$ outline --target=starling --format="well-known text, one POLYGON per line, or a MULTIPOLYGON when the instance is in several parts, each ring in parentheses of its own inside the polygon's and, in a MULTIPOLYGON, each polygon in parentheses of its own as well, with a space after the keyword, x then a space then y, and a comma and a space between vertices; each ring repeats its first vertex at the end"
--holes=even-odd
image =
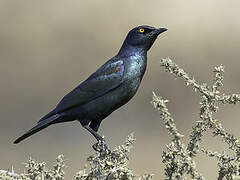
POLYGON ((14 141, 15 145, 26 138, 53 124, 77 120, 86 129, 100 142, 104 139, 97 132, 102 121, 114 111, 125 104, 136 94, 146 69, 147 61, 147 52, 151 47, 159 35, 167 30, 166 28, 155 28, 147 25, 143 25, 134 28, 128 33, 117 55, 113 57, 100 67, 97 71, 92 74, 78 86, 65 96, 62 99, 54 109, 39 120, 35 126, 20 137, 14 141))

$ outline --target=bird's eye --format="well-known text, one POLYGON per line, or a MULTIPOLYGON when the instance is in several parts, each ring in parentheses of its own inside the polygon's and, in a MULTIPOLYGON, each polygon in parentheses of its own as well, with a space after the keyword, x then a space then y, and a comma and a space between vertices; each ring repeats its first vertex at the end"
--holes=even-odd
POLYGON ((139 31, 140 33, 144 33, 144 28, 140 28, 139 31))

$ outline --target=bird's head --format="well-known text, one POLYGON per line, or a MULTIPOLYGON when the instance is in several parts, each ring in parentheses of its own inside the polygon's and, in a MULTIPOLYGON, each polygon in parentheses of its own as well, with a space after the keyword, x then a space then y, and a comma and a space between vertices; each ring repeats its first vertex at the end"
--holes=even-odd
POLYGON ((144 25, 133 28, 131 31, 130 30, 125 40, 127 44, 138 48, 142 48, 146 50, 149 50, 155 41, 159 34, 160 34, 168 30, 165 28, 157 28, 150 26, 144 25))

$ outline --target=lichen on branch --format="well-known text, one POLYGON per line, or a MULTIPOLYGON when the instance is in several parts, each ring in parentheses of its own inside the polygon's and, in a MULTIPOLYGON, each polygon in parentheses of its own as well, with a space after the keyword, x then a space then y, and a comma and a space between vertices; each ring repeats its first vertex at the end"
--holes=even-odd
MULTIPOLYGON (((132 147, 135 139, 132 133, 127 138, 123 145, 120 145, 112 149, 107 148, 105 142, 98 142, 94 147, 95 153, 91 155, 87 158, 87 163, 83 169, 76 173, 74 177, 75 180, 151 180, 153 175, 148 173, 145 174, 139 177, 138 175, 134 174, 132 170, 128 167, 129 159, 129 153, 132 147)), ((57 162, 54 166, 52 170, 48 170, 45 162, 38 163, 31 158, 25 163, 25 169, 24 173, 18 174, 13 171, 11 172, 0 170, 0 180, 63 180, 65 172, 65 161, 63 155, 60 155, 56 158, 57 162)))
POLYGON ((190 174, 195 179, 203 179, 203 176, 198 173, 195 168, 195 163, 193 158, 198 154, 200 150, 210 157, 214 157, 218 159, 219 173, 218 180, 222 180, 224 179, 231 180, 239 176, 240 172, 240 140, 228 131, 225 130, 219 120, 214 116, 218 111, 221 104, 237 104, 240 100, 240 94, 234 94, 228 95, 220 92, 220 88, 223 86, 224 72, 224 67, 221 65, 214 68, 213 73, 214 73, 213 84, 209 85, 205 83, 200 84, 180 67, 170 59, 166 58, 161 60, 160 64, 164 69, 175 77, 183 80, 185 84, 193 89, 193 90, 201 96, 199 119, 193 127, 190 136, 190 140, 186 146, 186 147, 181 143, 178 131, 171 116, 166 107, 167 100, 164 100, 153 93, 153 105, 160 112, 160 116, 164 123, 168 131, 173 137, 172 142, 167 147, 167 152, 163 152, 163 164, 164 162, 166 167, 165 169, 166 179, 184 179, 186 174, 190 174), (214 136, 219 136, 227 145, 233 151, 234 155, 228 155, 224 152, 214 152, 203 147, 201 148, 200 144, 205 131, 210 130, 214 136), (189 171, 185 170, 186 168, 191 170, 189 171), (192 163, 188 163, 190 159, 192 163))

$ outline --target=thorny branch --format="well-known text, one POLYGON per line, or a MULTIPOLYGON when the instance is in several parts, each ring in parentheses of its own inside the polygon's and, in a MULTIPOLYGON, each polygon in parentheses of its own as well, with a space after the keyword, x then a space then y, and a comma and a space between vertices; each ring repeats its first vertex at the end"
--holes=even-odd
MULTIPOLYGON (((145 174, 140 177, 134 174, 128 166, 128 162, 129 160, 128 155, 132 147, 135 140, 132 133, 127 138, 123 145, 116 147, 112 150, 106 148, 106 144, 102 142, 98 142, 94 147, 95 153, 87 158, 87 163, 84 168, 77 173, 74 177, 75 180, 121 180, 151 180, 153 175, 151 174, 145 174)), ((25 172, 21 174, 16 174, 12 169, 12 172, 4 171, 0 171, 0 180, 64 180, 64 167, 65 169, 64 158, 62 154, 57 157, 57 162, 54 166, 53 170, 48 170, 45 162, 39 163, 30 158, 28 162, 25 163, 25 172)))
POLYGON ((168 132, 172 137, 172 142, 168 145, 167 146, 167 152, 163 152, 163 162, 166 166, 165 170, 166 180, 181 180, 186 179, 185 174, 190 174, 193 179, 204 180, 204 177, 200 174, 198 173, 196 169, 196 165, 193 159, 189 154, 187 149, 185 148, 183 143, 182 143, 181 139, 183 136, 178 131, 175 124, 173 119, 166 106, 167 101, 169 100, 165 100, 161 97, 158 97, 153 91, 153 98, 152 103, 154 107, 158 110, 165 126, 168 131, 168 132))
POLYGON ((204 179, 196 170, 195 168, 189 171, 183 171, 182 165, 185 169, 190 168, 195 167, 193 159, 200 150, 205 153, 210 157, 216 157, 219 161, 218 165, 219 167, 219 173, 218 180, 228 179, 229 180, 239 177, 240 169, 240 142, 234 135, 226 131, 218 120, 214 116, 218 110, 220 104, 237 104, 240 100, 240 94, 225 95, 224 93, 221 94, 219 90, 222 85, 223 87, 224 72, 224 68, 222 65, 215 67, 213 84, 210 86, 205 83, 201 84, 197 82, 194 78, 191 78, 186 72, 170 59, 166 58, 161 60, 161 66, 165 68, 165 70, 176 77, 181 79, 196 92, 200 94, 201 98, 200 107, 200 118, 193 127, 193 129, 190 135, 190 140, 186 148, 181 144, 178 136, 175 135, 179 132, 178 131, 165 104, 167 101, 153 94, 153 104, 158 109, 166 127, 168 131, 173 137, 171 144, 167 146, 167 152, 163 152, 163 161, 166 166, 165 170, 167 178, 165 179, 184 179, 186 174, 190 174, 195 179, 204 179), (226 155, 226 153, 212 152, 209 150, 205 150, 204 148, 200 149, 200 143, 204 132, 208 129, 212 131, 213 135, 221 137, 222 141, 228 144, 229 148, 234 151, 234 156, 226 155), (192 164, 187 162, 186 159, 191 160, 192 164), (179 167, 181 171, 180 176, 177 176, 179 173, 179 167), (195 171, 196 176, 192 175, 195 171), (180 167, 179 164, 179 157, 180 159, 180 167))

